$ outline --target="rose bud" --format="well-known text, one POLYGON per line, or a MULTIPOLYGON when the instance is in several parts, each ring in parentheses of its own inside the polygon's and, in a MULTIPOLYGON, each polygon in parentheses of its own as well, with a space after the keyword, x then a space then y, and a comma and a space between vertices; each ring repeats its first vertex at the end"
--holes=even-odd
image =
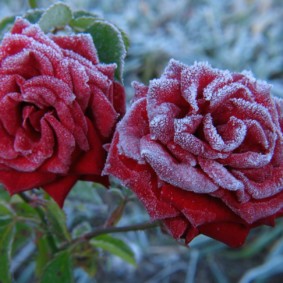
POLYGON ((123 87, 114 81, 115 64, 100 64, 91 36, 87 34, 67 35, 45 35, 38 25, 31 24, 22 18, 18 18, 11 30, 4 38, 0 46, 0 181, 11 194, 17 193, 35 188, 42 187, 61 207, 66 196, 77 180, 82 180, 107 182, 107 178, 100 176, 105 162, 106 154, 103 145, 111 140, 118 117, 125 112, 125 97, 123 87))
POLYGON ((133 190, 144 205, 153 220, 161 220, 168 231, 176 239, 184 238, 187 244, 198 234, 203 234, 223 242, 232 247, 237 247, 243 244, 251 228, 264 224, 273 226, 275 218, 283 215, 283 138, 282 134, 283 120, 283 101, 270 96, 270 87, 266 82, 255 80, 249 72, 237 73, 215 69, 204 63, 196 63, 192 66, 187 66, 172 59, 160 79, 151 80, 148 87, 138 83, 132 83, 135 90, 135 97, 129 110, 116 129, 104 171, 104 174, 112 174, 133 190))

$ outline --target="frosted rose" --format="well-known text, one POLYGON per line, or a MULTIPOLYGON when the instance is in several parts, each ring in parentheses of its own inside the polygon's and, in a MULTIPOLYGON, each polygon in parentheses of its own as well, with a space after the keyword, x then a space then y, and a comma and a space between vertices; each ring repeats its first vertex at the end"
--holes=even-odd
POLYGON ((263 82, 257 81, 248 73, 233 73, 211 68, 208 64, 198 63, 188 67, 172 59, 160 79, 152 80, 148 87, 134 82, 135 97, 130 109, 118 126, 114 137, 105 169, 105 173, 114 175, 120 179, 135 192, 146 208, 153 219, 161 219, 174 238, 185 238, 187 243, 200 233, 212 237, 233 247, 242 245, 250 229, 261 224, 273 225, 275 218, 283 214, 283 150, 282 141, 283 101, 270 96, 270 86, 263 82))
POLYGON ((11 194, 31 189, 37 187, 41 187, 61 205, 72 186, 79 179, 95 181, 102 180, 100 176, 103 168, 106 156, 103 145, 111 139, 117 119, 124 111, 125 103, 124 91, 121 85, 113 81, 116 64, 100 64, 98 58, 95 47, 90 36, 85 34, 62 36, 47 36, 40 29, 38 25, 32 25, 28 21, 18 18, 15 23, 10 33, 5 36, 0 46, 0 181, 11 194))

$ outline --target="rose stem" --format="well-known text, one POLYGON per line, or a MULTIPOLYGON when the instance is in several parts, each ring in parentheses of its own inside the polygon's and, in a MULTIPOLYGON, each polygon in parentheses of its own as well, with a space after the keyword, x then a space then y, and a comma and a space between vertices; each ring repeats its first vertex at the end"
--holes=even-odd
POLYGON ((70 247, 74 246, 79 243, 86 241, 103 234, 117 233, 135 231, 139 231, 151 229, 160 226, 160 221, 156 221, 152 222, 148 222, 137 224, 127 226, 117 227, 113 227, 99 228, 93 231, 86 233, 85 234, 70 241, 62 244, 59 248, 59 250, 63 250, 70 247))

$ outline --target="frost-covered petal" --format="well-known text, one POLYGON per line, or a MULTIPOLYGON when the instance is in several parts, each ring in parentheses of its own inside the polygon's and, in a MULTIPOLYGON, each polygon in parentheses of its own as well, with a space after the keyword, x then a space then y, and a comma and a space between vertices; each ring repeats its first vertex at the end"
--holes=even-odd
POLYGON ((205 173, 218 185, 223 188, 233 191, 239 190, 243 190, 244 189, 244 185, 241 181, 236 178, 221 164, 214 160, 207 159, 200 157, 198 159, 199 164, 205 173))
POLYGON ((123 120, 118 124, 117 128, 119 132, 120 138, 118 146, 119 153, 124 155, 139 162, 140 163, 144 163, 143 159, 140 152, 140 139, 145 135, 149 134, 149 129, 147 116, 146 109, 146 99, 140 99, 135 102, 132 106, 131 110, 127 112, 123 120))
POLYGON ((163 219, 169 217, 174 217, 180 214, 170 203, 165 203, 158 199, 158 191, 157 182, 156 178, 152 178, 151 172, 146 165, 140 164, 134 160, 126 157, 119 153, 118 147, 120 142, 119 138, 119 132, 116 132, 113 138, 106 164, 104 169, 103 174, 110 174, 120 179, 123 184, 131 188, 137 195, 146 208, 148 212, 153 219, 163 219))
POLYGON ((205 115, 203 122, 204 126, 204 135, 206 139, 214 150, 225 152, 230 152, 234 150, 241 145, 245 138, 247 130, 246 125, 240 120, 232 116, 230 118, 226 125, 218 129, 213 125, 212 115, 209 113, 205 115), (219 133, 219 129, 223 133, 222 136, 219 133))
POLYGON ((160 179, 168 183, 186 190, 192 191, 200 193, 206 193, 214 191, 219 188, 212 182, 199 170, 187 164, 179 164, 165 151, 162 148, 159 144, 151 140, 149 136, 146 136, 141 139, 141 154, 154 170, 160 179))
POLYGON ((77 34, 75 35, 69 35, 65 36, 61 35, 56 35, 51 37, 54 42, 64 49, 71 50, 77 53, 90 61, 94 64, 97 64, 99 60, 98 59, 97 52, 92 39, 90 35, 88 34, 77 34))

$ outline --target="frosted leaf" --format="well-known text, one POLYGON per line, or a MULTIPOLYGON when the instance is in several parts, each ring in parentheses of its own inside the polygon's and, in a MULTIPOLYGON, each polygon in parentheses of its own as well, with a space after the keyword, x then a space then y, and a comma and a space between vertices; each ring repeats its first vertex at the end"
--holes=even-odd
POLYGON ((141 154, 146 160, 154 170, 159 178, 164 181, 175 186, 182 188, 182 189, 199 193, 206 193, 214 191, 219 187, 214 184, 200 171, 187 164, 177 163, 173 159, 167 152, 163 150, 161 146, 157 143, 153 141, 147 136, 146 136, 141 139, 141 154))
POLYGON ((244 185, 241 181, 237 179, 221 164, 216 161, 200 157, 198 158, 199 164, 206 174, 218 185, 223 188, 233 191, 239 190, 243 190, 244 189, 244 185))
POLYGON ((245 138, 247 129, 246 125, 240 120, 232 116, 230 118, 228 122, 225 126, 225 133, 222 128, 223 137, 218 133, 217 129, 213 124, 212 118, 210 113, 205 115, 203 122, 203 129, 206 140, 208 141, 211 147, 215 150, 226 152, 232 151, 239 147, 245 138), (225 139, 222 138, 225 137, 225 139))

